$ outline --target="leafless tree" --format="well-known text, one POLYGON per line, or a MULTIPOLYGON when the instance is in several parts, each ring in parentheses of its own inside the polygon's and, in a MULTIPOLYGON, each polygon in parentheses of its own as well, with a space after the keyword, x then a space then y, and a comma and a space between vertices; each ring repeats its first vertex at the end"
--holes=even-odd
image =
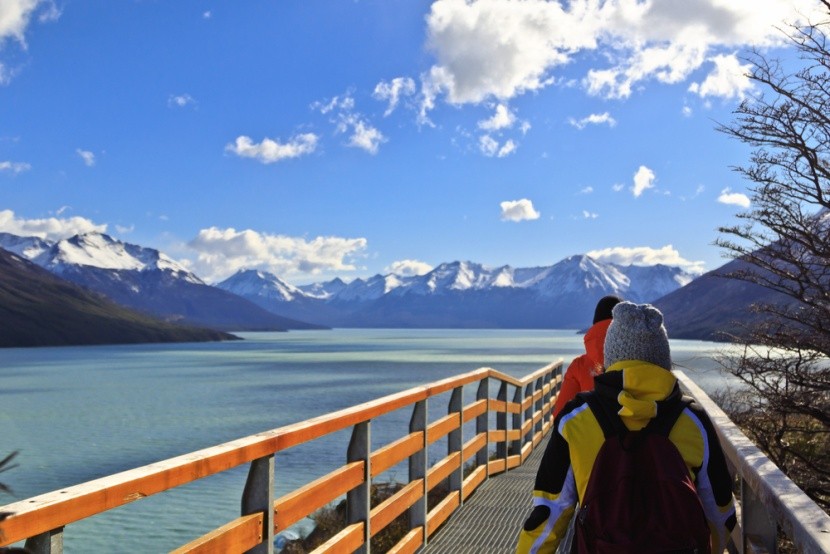
POLYGON ((753 147, 749 163, 735 169, 749 181, 750 209, 738 215, 739 224, 721 228, 718 243, 730 256, 747 262, 728 277, 755 283, 778 293, 775 301, 753 306, 764 321, 748 330, 742 355, 723 357, 724 366, 747 385, 747 391, 731 409, 734 418, 773 461, 826 510, 830 509, 830 394, 830 42, 830 0, 821 0, 827 14, 820 20, 785 30, 799 55, 797 67, 757 51, 748 56, 751 68, 749 77, 758 90, 740 104, 731 123, 720 126, 719 130, 753 147))

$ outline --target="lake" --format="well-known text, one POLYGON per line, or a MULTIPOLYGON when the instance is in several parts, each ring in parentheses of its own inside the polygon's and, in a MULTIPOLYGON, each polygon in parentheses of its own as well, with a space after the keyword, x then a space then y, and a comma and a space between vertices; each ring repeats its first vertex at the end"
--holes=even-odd
MULTIPOLYGON (((0 475, 0 480, 13 488, 14 496, 2 495, 0 505, 309 418, 485 366, 519 378, 561 357, 567 363, 583 351, 582 336, 567 330, 411 330, 339 329, 330 331, 294 331, 287 333, 238 333, 245 341, 204 343, 10 349, 0 350, 0 458, 18 449, 18 467, 0 475)), ((243 467, 134 503, 68 527, 64 536, 65 552, 167 552, 236 517, 247 468, 243 467)), ((277 497, 343 464, 349 434, 345 432, 276 455, 277 497)), ((724 387, 727 380, 709 356, 726 347, 717 343, 671 340, 673 361, 709 393, 724 387)), ((372 424, 373 444, 384 444, 405 434, 410 413, 393 413, 372 424)), ((430 402, 430 421, 446 413, 446 401, 430 402)), ((395 467, 385 476, 391 480, 406 480, 405 469, 395 467)), ((438 443, 428 456, 437 459, 447 447, 438 443)))

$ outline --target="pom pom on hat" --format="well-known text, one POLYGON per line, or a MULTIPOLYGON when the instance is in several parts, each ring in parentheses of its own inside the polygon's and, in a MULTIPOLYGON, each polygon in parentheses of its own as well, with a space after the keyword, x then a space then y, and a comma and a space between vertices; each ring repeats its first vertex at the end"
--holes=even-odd
POLYGON ((636 304, 629 302, 622 302, 613 307, 613 320, 607 331, 604 347, 604 357, 606 368, 621 360, 637 360, 649 362, 671 371, 672 365, 667 333, 663 323, 663 315, 659 310, 648 304, 636 304))

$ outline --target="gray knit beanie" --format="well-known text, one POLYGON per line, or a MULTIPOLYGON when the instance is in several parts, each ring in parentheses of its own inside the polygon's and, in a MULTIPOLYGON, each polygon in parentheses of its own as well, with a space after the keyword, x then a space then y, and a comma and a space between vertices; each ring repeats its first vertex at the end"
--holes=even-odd
POLYGON ((622 302, 613 307, 613 319, 608 329, 604 345, 604 360, 606 368, 619 361, 626 360, 639 360, 649 362, 671 371, 672 365, 667 333, 663 323, 663 315, 659 310, 648 304, 635 304, 631 302, 622 302))

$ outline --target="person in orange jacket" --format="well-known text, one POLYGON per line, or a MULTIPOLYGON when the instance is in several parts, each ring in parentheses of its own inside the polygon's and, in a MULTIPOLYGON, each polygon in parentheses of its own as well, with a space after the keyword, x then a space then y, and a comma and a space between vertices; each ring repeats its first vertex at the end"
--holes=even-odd
POLYGON ((565 374, 563 383, 556 400, 552 416, 554 419, 568 402, 573 399, 579 393, 594 390, 594 377, 602 373, 604 360, 603 351, 607 330, 612 320, 612 308, 623 300, 616 295, 608 295, 599 300, 596 306, 592 325, 585 334, 583 341, 586 349, 586 353, 574 359, 568 367, 565 374))

